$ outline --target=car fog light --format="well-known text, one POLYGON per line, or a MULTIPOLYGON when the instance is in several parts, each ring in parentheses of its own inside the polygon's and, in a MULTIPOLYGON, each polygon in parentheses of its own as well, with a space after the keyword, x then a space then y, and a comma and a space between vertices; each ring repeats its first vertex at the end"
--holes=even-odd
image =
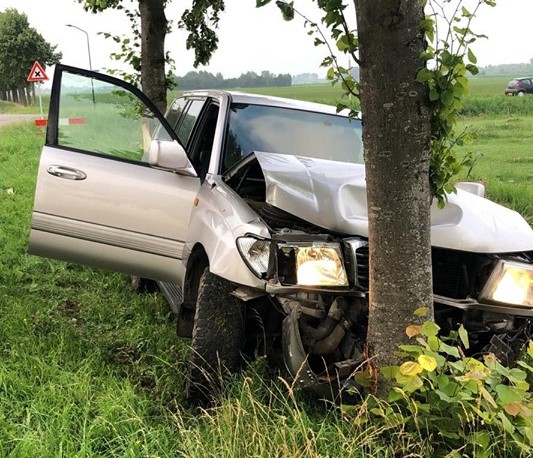
POLYGON ((258 239, 251 237, 241 237, 237 239, 237 246, 240 253, 246 263, 253 273, 260 278, 263 278, 267 272, 269 263, 270 251, 270 240, 258 239))
POLYGON ((533 307, 533 266, 516 262, 500 261, 496 266, 481 294, 481 300, 486 300, 501 303, 513 305, 533 307))

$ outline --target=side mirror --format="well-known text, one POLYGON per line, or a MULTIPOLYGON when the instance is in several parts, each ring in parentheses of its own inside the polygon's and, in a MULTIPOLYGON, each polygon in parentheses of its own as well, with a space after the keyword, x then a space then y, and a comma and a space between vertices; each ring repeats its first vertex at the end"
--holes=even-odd
POLYGON ((482 197, 484 197, 485 193, 485 187, 483 184, 475 182, 458 182, 455 184, 456 188, 457 188, 475 195, 482 197))
POLYGON ((152 140, 148 152, 148 161, 150 165, 165 169, 169 169, 181 174, 192 176, 196 176, 196 173, 190 162, 184 149, 178 142, 165 140, 152 140))

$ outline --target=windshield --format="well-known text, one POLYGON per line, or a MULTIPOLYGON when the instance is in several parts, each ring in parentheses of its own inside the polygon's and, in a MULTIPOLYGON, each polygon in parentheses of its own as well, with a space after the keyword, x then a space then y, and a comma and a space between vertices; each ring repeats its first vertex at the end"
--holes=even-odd
POLYGON ((354 163, 364 163, 361 136, 361 121, 356 119, 350 121, 347 117, 343 116, 268 106, 244 104, 232 104, 230 108, 230 116, 226 138, 223 167, 223 172, 243 158, 256 151, 302 156, 354 163))

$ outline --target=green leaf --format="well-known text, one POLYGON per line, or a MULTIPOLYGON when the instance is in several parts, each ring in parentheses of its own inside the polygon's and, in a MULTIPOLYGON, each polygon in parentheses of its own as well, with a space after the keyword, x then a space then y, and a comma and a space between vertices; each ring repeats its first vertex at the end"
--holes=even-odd
POLYGON ((373 383, 373 379, 369 371, 360 371, 362 372, 357 372, 354 376, 354 380, 360 385, 367 388, 371 387, 373 383))
POLYGON ((466 350, 467 349, 469 348, 469 343, 468 334, 466 330, 462 324, 461 324, 458 331, 459 336, 462 343, 466 350))
POLYGON ((277 3, 276 4, 281 11, 283 16, 283 20, 290 21, 295 18, 294 17, 294 11, 293 2, 288 3, 284 1, 279 0, 275 2, 277 3))
POLYGON ((462 12, 462 16, 464 16, 466 18, 471 18, 473 15, 468 11, 466 7, 463 6, 461 10, 462 12))
POLYGON ((475 64, 477 63, 477 59, 475 55, 474 54, 471 49, 468 49, 468 57, 469 61, 473 64, 475 64))
POLYGON ((412 376, 411 376, 409 380, 403 386, 404 390, 408 392, 413 392, 417 390, 422 387, 423 387, 423 382, 421 378, 416 375, 412 376))
POLYGON ((269 3, 270 3, 271 0, 256 0, 256 7, 262 7, 269 3))
POLYGON ((382 375, 389 380, 394 380, 397 375, 398 375, 399 371, 399 367, 397 366, 384 366, 386 367, 381 367, 379 370, 382 375))
POLYGON ((506 432, 510 433, 508 434, 513 434, 515 430, 515 428, 508 418, 505 414, 505 413, 501 411, 497 414, 500 419, 502 423, 502 425, 506 432))
POLYGON ((438 351, 440 346, 440 338, 439 340, 437 336, 430 336, 427 340, 428 345, 430 349, 434 351, 438 351))
POLYGON ((439 351, 443 352, 447 354, 456 358, 460 358, 459 352, 457 348, 446 344, 442 342, 441 341, 439 351))
POLYGON ((426 68, 422 68, 418 73, 416 78, 417 82, 421 82, 422 83, 426 82, 434 77, 434 73, 428 69, 426 68))
POLYGON ((423 306, 418 308, 414 311, 414 315, 419 317, 423 317, 427 316, 430 311, 430 308, 425 306, 423 306))
POLYGON ((495 387, 495 390, 498 395, 499 400, 504 404, 513 403, 517 403, 522 401, 524 397, 524 393, 520 391, 513 387, 501 384, 495 387))
POLYGON ((432 321, 425 321, 422 327, 422 334, 426 336, 427 337, 436 336, 441 328, 434 322, 432 321))

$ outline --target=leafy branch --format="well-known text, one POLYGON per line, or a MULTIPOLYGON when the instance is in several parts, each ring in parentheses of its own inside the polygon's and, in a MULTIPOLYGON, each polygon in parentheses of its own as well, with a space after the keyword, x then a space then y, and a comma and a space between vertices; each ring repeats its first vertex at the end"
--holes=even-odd
POLYGON ((495 0, 478 0, 472 13, 459 0, 453 5, 450 0, 440 3, 435 0, 429 0, 426 5, 430 11, 420 25, 429 45, 419 58, 426 64, 417 75, 417 81, 427 84, 429 88, 430 105, 432 110, 431 137, 430 146, 431 150, 430 179, 433 193, 440 208, 445 205, 448 193, 456 191, 452 181, 461 171, 464 166, 471 169, 476 159, 472 152, 459 160, 455 151, 455 146, 464 144, 465 132, 457 135, 455 131, 458 114, 469 88, 468 73, 474 75, 478 73, 477 60, 470 46, 478 39, 487 37, 472 32, 471 24, 479 8, 483 5, 495 6, 495 0), (440 23, 445 25, 445 38, 439 37, 440 23))

